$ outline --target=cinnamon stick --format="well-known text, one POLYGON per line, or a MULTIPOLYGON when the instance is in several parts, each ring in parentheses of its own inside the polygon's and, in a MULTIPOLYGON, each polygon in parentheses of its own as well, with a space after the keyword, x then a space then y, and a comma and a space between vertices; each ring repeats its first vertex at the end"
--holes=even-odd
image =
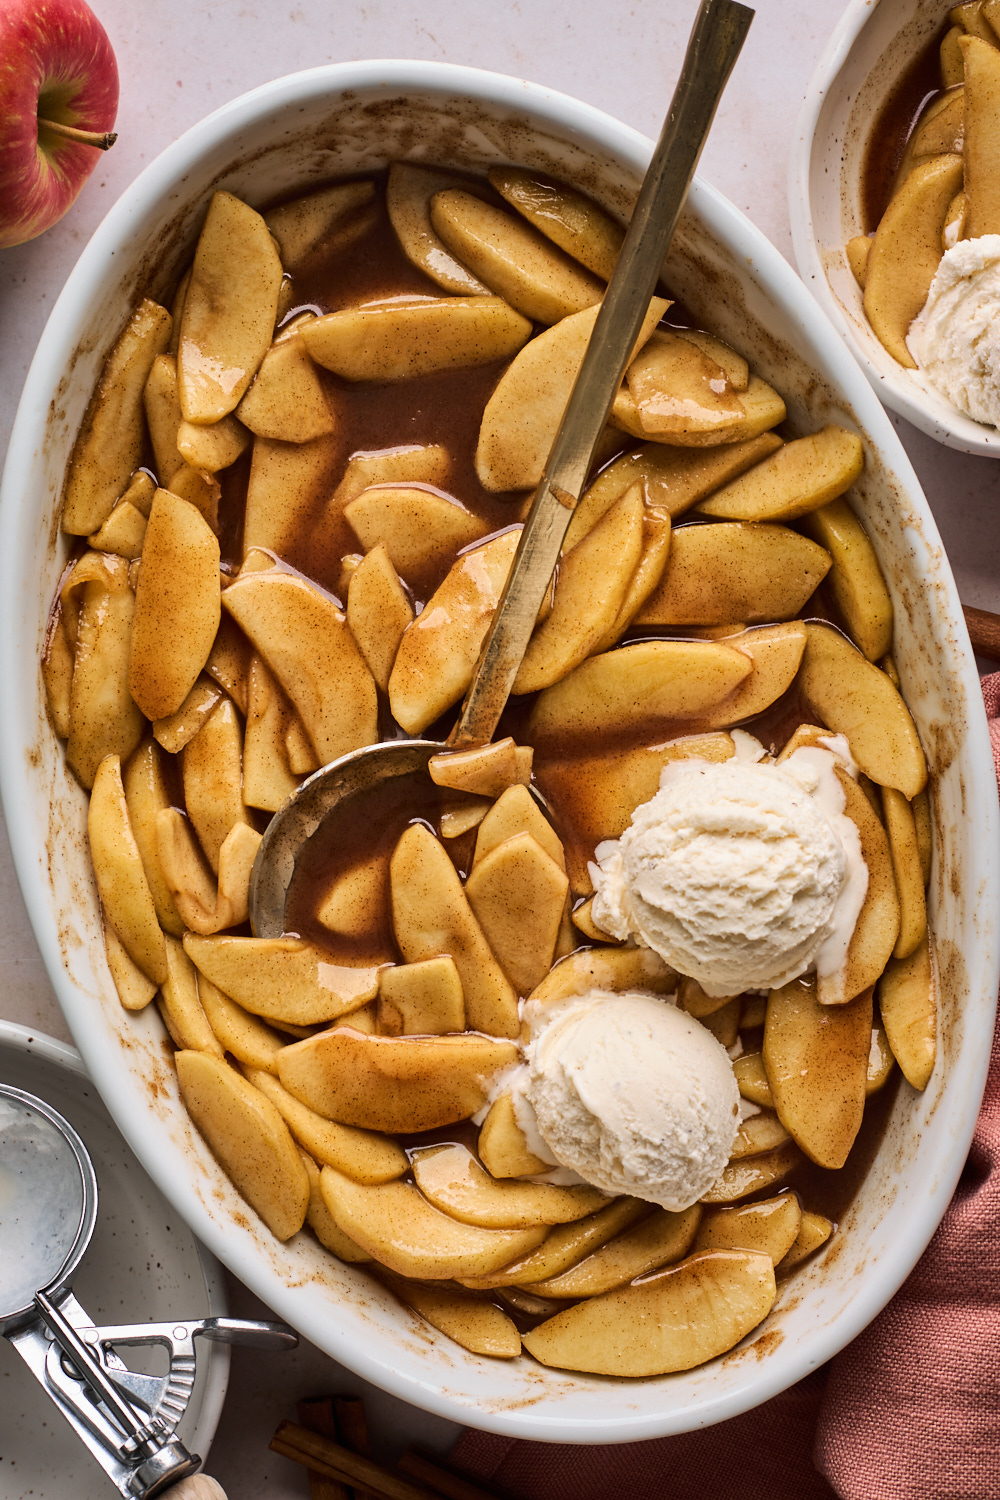
POLYGON ((321 1435, 312 1433, 302 1426, 287 1421, 280 1424, 270 1444, 271 1450, 323 1475, 351 1485, 360 1484, 385 1500, 441 1500, 441 1494, 406 1478, 397 1472, 389 1470, 367 1457, 357 1454, 321 1435))
MULTIPOLYGON (((357 1397, 335 1396, 332 1403, 337 1433, 328 1435, 337 1437, 345 1447, 359 1454, 370 1457, 372 1452, 366 1416, 362 1399, 357 1397)), ((356 1489, 355 1500, 373 1500, 371 1493, 363 1489, 356 1489)))
POLYGON ((963 605, 963 611, 974 651, 978 655, 1000 661, 1000 615, 984 610, 963 605))
POLYGON ((398 1460, 398 1468, 409 1476, 430 1486, 448 1500, 497 1500, 493 1494, 484 1490, 464 1477, 446 1468, 417 1449, 409 1448, 398 1460))
MULTIPOLYGON (((336 1441, 338 1435, 332 1398, 326 1397, 297 1402, 297 1413, 300 1425, 313 1432, 336 1441)), ((354 1500, 352 1489, 340 1481, 321 1474, 315 1470, 310 1470, 308 1474, 311 1500, 354 1500)))

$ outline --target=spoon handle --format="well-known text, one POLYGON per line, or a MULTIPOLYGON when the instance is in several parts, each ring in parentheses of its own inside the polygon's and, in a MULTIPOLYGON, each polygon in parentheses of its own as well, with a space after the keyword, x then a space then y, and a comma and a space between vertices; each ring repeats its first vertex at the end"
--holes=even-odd
POLYGON ((596 445, 629 362, 714 114, 755 12, 734 0, 702 0, 667 117, 641 188, 626 237, 517 550, 508 580, 488 633, 449 745, 460 749, 489 742, 504 709, 558 558, 566 530, 586 479, 596 445))

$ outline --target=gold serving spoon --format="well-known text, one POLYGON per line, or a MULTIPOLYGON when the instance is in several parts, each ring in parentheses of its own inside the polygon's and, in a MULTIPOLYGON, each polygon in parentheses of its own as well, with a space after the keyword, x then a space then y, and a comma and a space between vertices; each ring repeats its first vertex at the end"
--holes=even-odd
POLYGON ((446 744, 423 740, 397 740, 369 746, 342 757, 311 775, 275 814, 261 842, 251 876, 249 899, 251 924, 257 937, 277 937, 285 931, 285 902, 299 855, 304 845, 342 802, 388 779, 423 771, 432 755, 489 743, 505 706, 556 565, 569 523, 587 478, 596 444, 607 420, 650 303, 679 215, 723 90, 742 47, 755 12, 734 0, 702 0, 667 117, 642 185, 616 267, 599 312, 589 345, 521 537, 504 593, 498 605, 454 729, 446 744))

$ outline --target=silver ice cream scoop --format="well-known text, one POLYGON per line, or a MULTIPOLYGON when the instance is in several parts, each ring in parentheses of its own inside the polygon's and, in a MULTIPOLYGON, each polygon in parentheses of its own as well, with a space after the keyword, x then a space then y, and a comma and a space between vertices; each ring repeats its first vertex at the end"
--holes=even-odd
POLYGON ((216 1318, 97 1328, 71 1292, 72 1278, 89 1245, 97 1221, 98 1185, 92 1162, 79 1135, 58 1112, 41 1099, 10 1086, 0 1085, 0 1333, 8 1339, 123 1496, 131 1500, 152 1500, 198 1470, 201 1459, 189 1453, 174 1433, 194 1387, 197 1337, 276 1350, 294 1348, 298 1337, 282 1323, 216 1318), (130 1371, 118 1350, 151 1344, 165 1347, 170 1361, 165 1375, 157 1376, 130 1371))

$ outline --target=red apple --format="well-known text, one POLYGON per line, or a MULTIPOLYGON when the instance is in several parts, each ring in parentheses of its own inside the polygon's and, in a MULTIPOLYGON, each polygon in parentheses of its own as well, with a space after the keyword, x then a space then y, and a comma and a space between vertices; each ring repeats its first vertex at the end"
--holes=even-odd
POLYGON ((99 152, 112 143, 119 91, 117 64, 108 36, 84 0, 0 0, 0 248, 16 245, 43 233, 67 211, 99 159, 99 152))

